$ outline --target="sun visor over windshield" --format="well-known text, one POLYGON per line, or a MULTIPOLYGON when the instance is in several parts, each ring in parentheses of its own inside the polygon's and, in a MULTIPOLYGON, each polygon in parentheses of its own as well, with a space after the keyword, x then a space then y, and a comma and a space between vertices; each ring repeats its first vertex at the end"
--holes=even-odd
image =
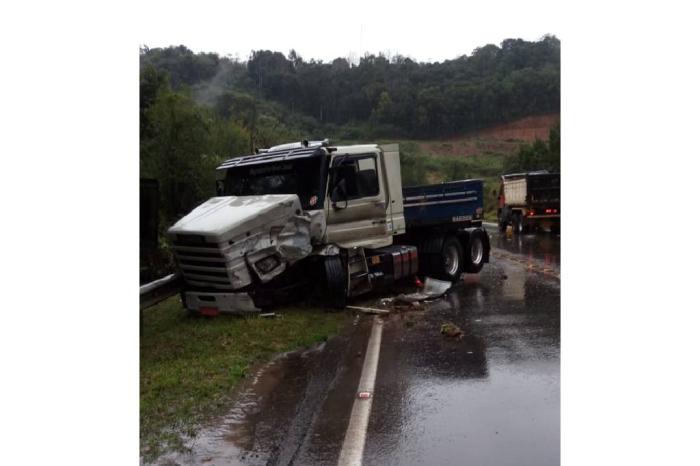
POLYGON ((327 152, 319 145, 314 147, 305 147, 268 151, 263 153, 237 157, 227 160, 218 167, 217 170, 223 170, 236 167, 275 162, 296 160, 322 156, 327 152))

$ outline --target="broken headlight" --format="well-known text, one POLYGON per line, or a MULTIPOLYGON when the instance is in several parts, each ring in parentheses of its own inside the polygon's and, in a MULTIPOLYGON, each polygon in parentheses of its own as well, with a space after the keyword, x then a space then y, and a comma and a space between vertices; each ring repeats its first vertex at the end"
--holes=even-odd
POLYGON ((275 255, 271 255, 256 262, 255 267, 262 273, 266 274, 273 270, 280 265, 280 259, 275 255))

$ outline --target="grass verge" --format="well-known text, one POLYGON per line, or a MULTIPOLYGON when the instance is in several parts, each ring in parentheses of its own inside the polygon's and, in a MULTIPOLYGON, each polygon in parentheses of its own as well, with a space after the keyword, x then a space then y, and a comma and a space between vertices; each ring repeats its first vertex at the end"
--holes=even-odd
POLYGON ((188 316, 182 308, 178 297, 173 297, 143 312, 140 348, 140 423, 141 453, 146 460, 152 460, 167 449, 179 449, 183 447, 183 436, 194 436, 197 425, 226 405, 233 389, 238 385, 252 365, 270 360, 275 354, 326 340, 350 320, 349 314, 325 312, 318 308, 289 307, 276 311, 283 316, 272 319, 253 317, 245 318, 223 315, 216 318, 195 318, 188 316))

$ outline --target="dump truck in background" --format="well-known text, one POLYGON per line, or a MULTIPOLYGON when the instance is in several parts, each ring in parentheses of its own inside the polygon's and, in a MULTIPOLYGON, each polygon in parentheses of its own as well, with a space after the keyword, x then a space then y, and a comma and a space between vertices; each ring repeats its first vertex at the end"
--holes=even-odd
POLYGON ((560 175, 556 173, 550 173, 546 171, 502 175, 499 196, 498 221, 500 231, 505 231, 510 224, 515 234, 520 234, 535 230, 548 229, 552 232, 558 233, 560 229, 560 175))
POLYGON ((312 142, 305 141, 277 146, 225 161, 219 168, 224 176, 217 186, 218 196, 208 200, 172 226, 168 232, 177 265, 184 280, 183 304, 191 312, 206 314, 253 312, 313 292, 323 294, 331 305, 342 307, 348 299, 420 274, 455 281, 464 273, 477 273, 489 259, 489 237, 481 225, 483 214, 483 181, 464 180, 441 184, 402 188, 398 144, 333 146, 326 140, 312 142))

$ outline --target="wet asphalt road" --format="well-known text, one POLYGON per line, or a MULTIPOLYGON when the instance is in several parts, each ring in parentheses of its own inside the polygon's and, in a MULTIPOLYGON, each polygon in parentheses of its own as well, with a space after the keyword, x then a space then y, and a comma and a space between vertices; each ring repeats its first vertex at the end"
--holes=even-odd
MULTIPOLYGON (((469 275, 444 298, 424 306, 422 310, 398 312, 384 318, 384 331, 363 459, 365 465, 558 465, 560 457, 560 318, 559 237, 546 234, 507 239, 492 230, 493 260, 477 275, 469 275), (440 326, 450 321, 464 331, 463 339, 448 338, 440 334, 440 326)), ((191 451, 163 456, 158 464, 274 464, 325 465, 337 462, 356 391, 372 319, 361 316, 341 335, 318 348, 286 355, 261 368, 239 393, 230 411, 207 427, 190 443, 191 451)), ((370 301, 358 304, 377 305, 370 301)))
MULTIPOLYGON (((385 326, 376 390, 365 451, 364 465, 559 465, 560 393, 560 315, 558 269, 548 259, 558 262, 558 250, 546 252, 536 247, 543 243, 534 237, 522 239, 533 257, 529 264, 516 261, 523 258, 504 253, 477 276, 470 276, 444 299, 418 315, 401 314, 389 320, 385 326), (446 339, 439 334, 439 327, 446 322, 454 323, 465 332, 462 340, 446 339), (533 264, 538 267, 537 272, 527 268, 533 264), (551 267, 552 273, 541 272, 551 267)), ((523 248, 516 243, 507 248, 523 248)))

